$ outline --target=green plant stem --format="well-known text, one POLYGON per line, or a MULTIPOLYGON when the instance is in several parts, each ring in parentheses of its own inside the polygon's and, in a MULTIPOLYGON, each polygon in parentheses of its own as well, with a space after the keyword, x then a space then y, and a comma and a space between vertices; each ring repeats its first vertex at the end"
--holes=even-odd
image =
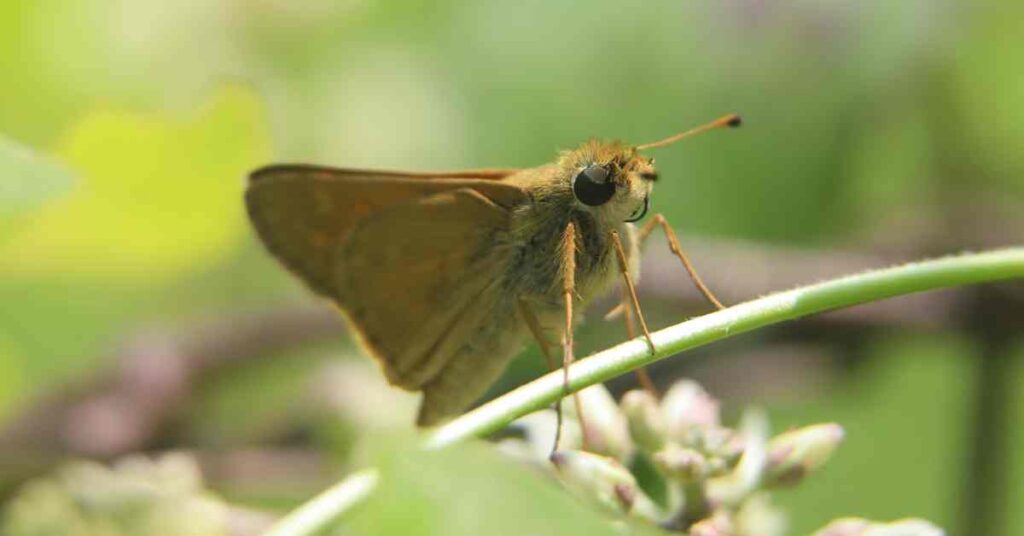
MULTIPOLYGON (((816 313, 916 292, 1020 277, 1024 277, 1024 248, 1019 247, 973 254, 967 254, 914 263, 845 277, 770 295, 689 320, 651 333, 656 350, 653 354, 642 339, 635 339, 592 355, 573 364, 569 372, 570 389, 574 391, 602 382, 686 350, 765 326, 816 313)), ((426 440, 427 448, 440 448, 471 437, 485 435, 498 430, 520 417, 548 406, 563 395, 562 371, 555 371, 522 386, 459 417, 435 430, 426 440)))
POLYGON ((282 518, 266 531, 262 536, 308 536, 318 532, 347 511, 367 498, 377 486, 379 475, 377 469, 365 469, 351 475, 300 506, 282 518))
MULTIPOLYGON (((569 370, 570 387, 574 391, 612 378, 686 350, 761 327, 829 310, 927 290, 1024 277, 1024 247, 1019 247, 920 262, 846 277, 770 295, 674 325, 651 334, 657 351, 652 354, 643 339, 635 339, 592 355, 575 363, 569 370)), ((498 430, 517 418, 548 406, 563 395, 562 372, 556 371, 516 389, 436 429, 426 440, 426 448, 440 448, 474 436, 481 436, 498 430)), ((353 475, 294 510, 271 528, 264 536, 309 536, 316 533, 371 493, 377 484, 377 471, 368 470, 353 475)))

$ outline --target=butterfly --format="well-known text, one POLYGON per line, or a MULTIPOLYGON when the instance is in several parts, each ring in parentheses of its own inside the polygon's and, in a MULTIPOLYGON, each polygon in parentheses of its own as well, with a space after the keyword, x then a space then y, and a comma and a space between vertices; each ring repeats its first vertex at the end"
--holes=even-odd
POLYGON ((657 142, 639 145, 591 140, 560 154, 555 162, 527 169, 488 169, 441 172, 382 171, 285 164, 266 166, 251 173, 244 199, 252 224, 267 249, 315 292, 335 302, 365 348, 377 360, 390 384, 423 394, 416 423, 424 427, 437 424, 468 408, 499 376, 532 335, 553 368, 555 347, 561 346, 563 366, 572 361, 574 313, 621 280, 624 297, 622 311, 630 323, 635 316, 649 342, 650 336, 636 296, 640 244, 658 227, 664 229, 672 249, 706 297, 717 306, 722 306, 695 273, 666 220, 657 214, 640 229, 633 225, 648 213, 653 186, 658 178, 653 159, 642 153, 713 128, 740 125, 739 116, 728 116, 657 142))

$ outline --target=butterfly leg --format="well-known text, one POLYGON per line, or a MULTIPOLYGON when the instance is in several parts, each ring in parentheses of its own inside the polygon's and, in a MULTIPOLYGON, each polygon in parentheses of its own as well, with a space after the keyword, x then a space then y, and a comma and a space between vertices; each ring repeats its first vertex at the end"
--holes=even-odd
MULTIPOLYGON (((622 310, 629 338, 636 338, 633 314, 638 320, 644 336, 652 353, 656 350, 640 306, 635 285, 629 273, 629 266, 623 245, 618 232, 613 230, 610 236, 618 262, 619 269, 623 277, 624 283, 622 310)), ((644 366, 636 370, 638 381, 643 388, 657 397, 657 390, 644 366)))
POLYGON ((725 307, 715 296, 705 284, 697 273, 687 256, 682 249, 675 233, 662 214, 656 214, 643 226, 639 232, 639 240, 641 244, 645 241, 658 225, 662 228, 668 242, 671 251, 682 263, 694 284, 707 300, 718 309, 724 309, 725 307))
MULTIPOLYGON (((622 287, 622 300, 618 306, 623 318, 629 340, 637 337, 635 322, 633 316, 633 312, 629 302, 630 296, 627 287, 622 287)), ((638 382, 643 389, 658 398, 658 392, 648 372, 646 367, 639 367, 635 372, 638 382)))
POLYGON ((518 300, 518 306, 520 314, 538 345, 547 363, 549 372, 557 370, 557 366, 554 359, 549 342, 544 334, 539 321, 527 302, 522 299, 518 300))
MULTIPOLYGON (((525 300, 519 299, 518 304, 520 314, 537 343, 548 365, 548 370, 552 372, 558 370, 550 343, 546 337, 539 321, 533 311, 525 300)), ((557 451, 557 446, 559 442, 562 425, 561 397, 555 404, 556 415, 557 420, 556 424, 557 428, 556 437, 552 452, 557 451)), ((573 393, 574 401, 576 405, 578 414, 582 404, 579 393, 573 393)), ((583 422, 581 417, 581 427, 583 422)))
MULTIPOLYGON (((576 248, 576 231, 575 224, 570 222, 564 231, 561 244, 561 270, 563 282, 563 295, 565 316, 562 336, 563 358, 562 368, 563 372, 563 397, 571 393, 569 381, 569 367, 574 360, 573 347, 573 300, 575 292, 576 248)), ((580 424, 583 450, 588 450, 588 433, 581 400, 579 396, 575 394, 574 399, 577 416, 580 424)), ((557 450, 560 442, 562 430, 562 415, 560 401, 557 410, 558 418, 556 436, 553 444, 552 454, 557 450)))

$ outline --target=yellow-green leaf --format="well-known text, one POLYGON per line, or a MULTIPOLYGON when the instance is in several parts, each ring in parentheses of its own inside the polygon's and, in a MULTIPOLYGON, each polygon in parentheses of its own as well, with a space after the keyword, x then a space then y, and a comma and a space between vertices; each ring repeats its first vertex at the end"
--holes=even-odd
POLYGON ((69 171, 45 156, 4 136, 0 136, 0 244, 35 210, 47 200, 65 192, 72 183, 72 176, 69 171))
POLYGON ((0 273, 61 273, 104 278, 158 278, 200 269, 221 260, 247 232, 241 199, 246 171, 265 162, 270 156, 270 137, 261 102, 247 90, 232 86, 219 91, 196 112, 183 116, 167 113, 138 114, 118 111, 88 113, 65 137, 58 154, 82 179, 72 194, 47 204, 31 222, 0 249, 0 273))

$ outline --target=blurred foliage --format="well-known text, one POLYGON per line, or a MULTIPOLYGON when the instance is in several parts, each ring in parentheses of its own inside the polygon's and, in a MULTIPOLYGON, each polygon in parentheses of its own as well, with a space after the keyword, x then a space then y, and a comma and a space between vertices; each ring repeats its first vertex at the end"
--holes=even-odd
POLYGON ((96 111, 72 127, 58 154, 84 178, 76 192, 40 210, 30 224, 5 245, 0 270, 6 273, 50 274, 67 272, 73 265, 75 276, 98 276, 118 280, 143 278, 150 284, 187 270, 198 270, 221 261, 246 230, 239 203, 241 179, 250 168, 269 158, 269 138, 258 99, 242 89, 228 89, 215 96, 195 118, 183 121, 167 117, 96 111))
MULTIPOLYGON (((979 247, 988 237, 959 232, 975 226, 956 218, 965 213, 988 216, 977 225, 1000 236, 1023 236, 998 222, 1024 211, 1024 6, 997 1, 709 2, 657 0, 630 7, 610 0, 582 3, 447 0, 431 3, 311 0, 166 1, 13 0, 0 7, 0 252, 0 421, 59 386, 114 367, 115 350, 131 332, 155 323, 172 324, 311 298, 254 243, 239 199, 247 170, 273 159, 362 167, 425 169, 539 164, 590 136, 646 142, 730 111, 743 112, 746 128, 699 138, 656 154, 662 178, 652 203, 686 236, 703 234, 809 247, 954 251, 979 247)), ((914 514, 951 527, 959 520, 970 428, 973 365, 982 350, 958 333, 914 333, 868 342, 867 365, 849 370, 842 385, 822 385, 822 396, 763 401, 784 425, 836 420, 850 433, 842 451, 817 478, 776 500, 793 515, 793 531, 804 534, 843 514, 890 520, 914 514)), ((206 385, 174 439, 188 446, 226 448, 280 438, 279 424, 291 419, 307 427, 318 447, 338 457, 357 449, 363 426, 305 412, 301 404, 325 354, 349 353, 330 348, 279 356, 281 361, 206 385)), ((453 485, 441 488, 448 461, 418 468, 384 442, 381 462, 410 490, 409 509, 437 508, 436 488, 475 505, 512 493, 552 516, 564 511, 569 525, 604 530, 554 492, 482 455, 453 485), (487 473, 492 466, 512 484, 499 488, 487 473)), ((1024 497, 1024 437, 1014 428, 1010 503, 1024 497)), ((403 498, 390 488, 360 515, 382 516, 403 498)), ((1024 526, 1024 511, 1009 508, 1007 526, 1024 526)), ((517 526, 497 512, 494 527, 517 526)), ((536 358, 515 372, 539 370, 536 358)), ((1024 380, 1019 351, 1015 386, 1024 380)), ((1012 416, 1024 407, 1019 388, 1012 416)))
POLYGON ((22 357, 9 341, 0 338, 0 420, 4 419, 12 412, 18 400, 24 395, 23 391, 27 389, 21 375, 21 370, 19 366, 22 357))
POLYGON ((961 340, 940 341, 922 337, 900 337, 874 343, 868 351, 881 359, 873 359, 869 367, 854 372, 846 385, 817 400, 814 405, 787 403, 772 407, 772 414, 779 427, 796 426, 810 419, 825 416, 842 424, 847 433, 842 452, 835 457, 821 478, 811 479, 804 485, 776 497, 778 504, 789 511, 803 513, 794 527, 796 533, 808 532, 838 515, 861 515, 876 519, 891 519, 909 516, 922 517, 945 527, 953 527, 958 519, 956 508, 961 499, 961 485, 968 470, 966 458, 971 407, 964 403, 971 398, 972 368, 969 361, 956 357, 973 353, 961 340))
POLYGON ((68 171, 46 158, 8 139, 0 137, 0 167, 5 170, 5 180, 0 183, 0 245, 5 242, 23 220, 48 199, 61 193, 71 186, 73 180, 68 171))
POLYGON ((5 508, 0 524, 3 534, 10 536, 64 535, 69 536, 127 536, 144 534, 154 536, 227 536, 227 507, 221 500, 204 490, 199 470, 192 459, 183 455, 168 455, 156 460, 134 457, 123 460, 113 469, 89 462, 74 462, 64 467, 53 477, 31 481, 5 508))
MULTIPOLYGON (((472 536, 483 534, 499 536, 529 534, 544 535, 575 534, 612 535, 619 534, 604 517, 547 482, 540 471, 529 470, 481 445, 466 445, 434 452, 422 452, 413 438, 383 437, 369 444, 374 454, 366 458, 381 470, 381 484, 374 494, 345 522, 346 534, 368 535, 387 534, 472 536)), ((658 533, 637 526, 637 536, 658 533)))

